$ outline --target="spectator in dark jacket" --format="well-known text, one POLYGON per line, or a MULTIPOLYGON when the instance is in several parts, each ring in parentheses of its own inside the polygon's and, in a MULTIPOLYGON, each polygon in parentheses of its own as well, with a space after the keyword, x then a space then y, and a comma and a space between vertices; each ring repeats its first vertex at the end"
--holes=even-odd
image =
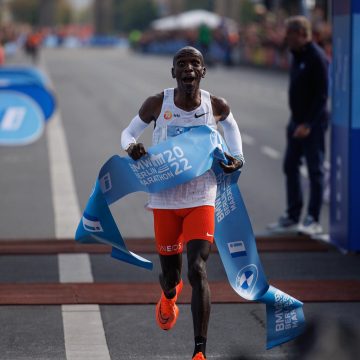
POLYGON ((286 213, 280 217, 277 223, 269 225, 269 229, 276 232, 291 231, 301 232, 308 235, 316 235, 322 233, 322 228, 319 222, 320 213, 322 205, 324 181, 325 132, 328 124, 327 99, 328 95, 328 61, 324 52, 312 41, 311 26, 309 21, 303 16, 296 16, 288 19, 286 23, 286 42, 293 56, 290 70, 289 103, 291 114, 289 123, 287 127, 287 145, 284 162, 284 171, 286 176, 287 206, 286 213), (309 202, 305 218, 300 225, 300 220, 303 204, 303 198, 300 177, 300 166, 305 158, 310 182, 309 202))

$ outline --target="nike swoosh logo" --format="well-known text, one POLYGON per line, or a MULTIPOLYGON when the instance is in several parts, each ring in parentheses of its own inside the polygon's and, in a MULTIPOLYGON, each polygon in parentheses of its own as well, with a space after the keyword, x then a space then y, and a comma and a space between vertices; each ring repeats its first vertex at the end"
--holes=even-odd
POLYGON ((169 321, 169 317, 164 317, 161 310, 161 303, 160 305, 158 316, 158 318, 160 322, 160 323, 165 324, 169 321))
POLYGON ((210 237, 215 236, 213 234, 209 234, 207 231, 206 235, 210 237))
POLYGON ((206 113, 198 114, 195 113, 195 118, 199 118, 209 113, 207 111, 206 113))

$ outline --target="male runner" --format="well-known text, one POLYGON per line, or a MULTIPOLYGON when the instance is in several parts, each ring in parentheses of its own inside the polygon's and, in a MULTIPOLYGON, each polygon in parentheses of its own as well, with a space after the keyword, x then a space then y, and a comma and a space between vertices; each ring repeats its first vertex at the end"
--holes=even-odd
MULTIPOLYGON (((162 289, 161 297, 156 307, 156 319, 160 329, 169 330, 175 325, 179 312, 176 302, 183 285, 181 278, 183 245, 187 246, 188 276, 192 291, 191 307, 195 341, 193 360, 206 359, 206 344, 208 324, 210 312, 210 294, 206 271, 206 265, 214 235, 215 219, 214 209, 217 185, 214 173, 210 170, 202 175, 186 183, 164 191, 150 195, 149 207, 153 209, 156 246, 159 254, 162 271, 159 278, 162 289)), ((154 120, 153 145, 185 131, 187 127, 207 125, 216 129, 218 121, 222 124, 225 139, 232 155, 226 154, 228 164, 220 163, 225 173, 230 173, 241 168, 244 162, 240 132, 228 105, 224 99, 212 95, 200 88, 200 82, 206 73, 203 56, 198 50, 192 47, 184 47, 177 52, 173 59, 172 77, 176 80, 178 87, 169 89, 146 99, 135 117, 121 134, 121 145, 135 161, 147 153, 143 144, 136 141, 145 128, 154 120)))

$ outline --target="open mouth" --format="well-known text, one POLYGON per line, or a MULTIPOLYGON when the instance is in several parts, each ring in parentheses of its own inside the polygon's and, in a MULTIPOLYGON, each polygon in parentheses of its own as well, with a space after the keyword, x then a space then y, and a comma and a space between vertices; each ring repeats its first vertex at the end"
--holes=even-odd
POLYGON ((195 77, 189 76, 185 76, 187 77, 183 77, 182 80, 184 84, 188 85, 192 85, 195 81, 195 77))

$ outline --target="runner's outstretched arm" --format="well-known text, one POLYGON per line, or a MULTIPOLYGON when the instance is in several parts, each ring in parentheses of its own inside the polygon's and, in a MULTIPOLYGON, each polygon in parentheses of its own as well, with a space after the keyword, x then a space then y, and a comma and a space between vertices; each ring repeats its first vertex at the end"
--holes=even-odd
POLYGON ((143 104, 139 110, 139 114, 134 117, 131 121, 129 125, 124 129, 121 135, 121 144, 122 148, 126 151, 133 160, 137 160, 147 153, 144 146, 142 143, 137 143, 137 140, 151 121, 155 121, 159 115, 161 110, 161 106, 163 97, 163 92, 154 96, 149 97, 143 104))

